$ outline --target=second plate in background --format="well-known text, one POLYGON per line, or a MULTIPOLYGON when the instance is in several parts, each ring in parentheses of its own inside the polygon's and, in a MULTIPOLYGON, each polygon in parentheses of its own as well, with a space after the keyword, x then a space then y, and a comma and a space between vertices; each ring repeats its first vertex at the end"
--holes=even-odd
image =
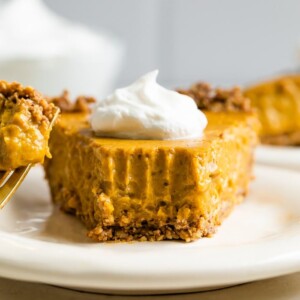
POLYGON ((256 151, 256 162, 260 164, 270 165, 280 167, 287 168, 300 171, 300 147, 293 147, 273 146, 259 146, 256 151))

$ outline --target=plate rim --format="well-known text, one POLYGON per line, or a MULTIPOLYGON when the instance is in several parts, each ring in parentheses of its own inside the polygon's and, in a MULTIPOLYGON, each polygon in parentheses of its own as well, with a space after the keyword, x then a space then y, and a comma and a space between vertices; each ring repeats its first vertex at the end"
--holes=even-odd
MULTIPOLYGON (((146 293, 155 291, 159 293, 174 292, 185 290, 198 290, 204 288, 211 288, 215 286, 225 286, 284 275, 290 273, 300 271, 300 240, 297 236, 300 232, 300 222, 292 227, 287 235, 281 237, 280 247, 278 247, 278 240, 272 239, 259 243, 247 243, 239 246, 239 253, 232 253, 232 247, 221 247, 226 259, 226 264, 221 257, 214 257, 215 266, 210 266, 210 259, 203 264, 203 255, 217 255, 220 250, 205 248, 201 253, 195 254, 196 247, 186 247, 185 251, 187 256, 177 257, 184 247, 180 247, 170 254, 168 247, 162 247, 159 252, 159 258, 157 253, 152 254, 152 259, 156 259, 160 266, 159 271, 156 265, 150 262, 143 262, 146 253, 127 254, 127 258, 134 259, 135 264, 126 268, 126 262, 118 257, 117 252, 112 252, 109 244, 97 249, 89 247, 89 259, 81 248, 73 245, 54 243, 20 236, 0 231, 0 275, 7 278, 21 280, 65 286, 82 289, 91 289, 111 293, 146 293), (189 262, 188 251, 192 251, 195 258, 199 259, 184 272, 184 266, 189 262), (223 261, 223 269, 219 270, 216 266, 223 261), (78 260, 78 265, 74 264, 74 254, 78 260), (162 260, 161 253, 166 258, 170 260, 162 260), (177 267, 172 263, 177 258, 177 267), (72 256, 68 256, 68 250, 72 252, 72 256), (178 275, 178 265, 182 269, 178 275), (54 265, 48 264, 52 261, 56 261, 54 265), (99 256, 105 259, 96 260, 99 256), (139 267, 143 264, 143 269, 139 267)), ((290 170, 285 170, 274 167, 256 165, 256 170, 264 171, 272 171, 273 176, 281 175, 300 177, 300 173, 290 170)))
POLYGON ((264 164, 270 166, 279 167, 289 169, 296 171, 300 171, 300 147, 290 146, 281 146, 263 145, 259 145, 255 151, 255 157, 256 163, 260 164, 264 164))

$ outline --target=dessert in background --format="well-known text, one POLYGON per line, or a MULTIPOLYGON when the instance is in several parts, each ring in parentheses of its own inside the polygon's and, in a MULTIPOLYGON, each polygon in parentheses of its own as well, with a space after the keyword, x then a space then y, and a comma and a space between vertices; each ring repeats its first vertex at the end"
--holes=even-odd
POLYGON ((265 82, 246 88, 244 92, 246 97, 250 97, 252 105, 257 111, 261 125, 261 131, 260 133, 262 142, 267 144, 282 145, 300 145, 300 75, 289 75, 265 82))
POLYGON ((58 109, 54 105, 50 103, 39 93, 30 87, 24 87, 20 84, 15 82, 11 83, 4 81, 0 81, 0 170, 9 170, 28 165, 32 163, 42 163, 45 156, 51 157, 48 147, 48 141, 51 129, 51 121, 58 109))
POLYGON ((99 97, 103 97, 112 89, 120 70, 123 53, 123 45, 117 40, 104 33, 96 32, 81 24, 72 22, 57 15, 40 0, 11 0, 0 4, 0 78, 10 81, 17 81, 27 85, 33 86, 46 95, 56 95, 66 88, 74 95, 85 93, 99 97))
POLYGON ((128 87, 119 89, 102 101, 98 102, 91 113, 85 109, 81 112, 68 109, 62 114, 52 132, 49 144, 52 158, 45 161, 45 169, 51 192, 53 201, 65 211, 78 216, 89 230, 88 236, 97 241, 154 241, 178 239, 188 242, 213 234, 216 228, 238 203, 246 196, 252 175, 253 152, 257 141, 257 118, 244 103, 245 99, 240 92, 228 91, 222 92, 223 98, 215 111, 216 91, 210 88, 201 95, 203 103, 201 112, 190 97, 165 89, 156 83, 157 71, 144 76, 128 87), (231 103, 238 103, 232 112, 231 103))

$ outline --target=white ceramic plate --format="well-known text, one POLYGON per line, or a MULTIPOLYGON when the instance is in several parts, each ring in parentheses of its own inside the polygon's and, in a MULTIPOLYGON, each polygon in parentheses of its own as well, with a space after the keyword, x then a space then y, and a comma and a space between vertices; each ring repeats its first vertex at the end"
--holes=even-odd
POLYGON ((292 147, 272 146, 259 146, 256 150, 256 161, 263 164, 292 169, 300 171, 300 147, 292 147))
POLYGON ((94 243, 85 238, 85 230, 78 220, 57 210, 53 210, 47 188, 40 168, 33 169, 10 204, 0 214, 0 276, 16 279, 40 282, 79 289, 98 291, 109 293, 122 293, 137 294, 194 291, 226 286, 300 271, 300 173, 267 167, 256 167, 256 180, 252 185, 250 195, 232 214, 224 223, 213 238, 206 238, 193 243, 173 242, 113 244, 100 244, 94 243))

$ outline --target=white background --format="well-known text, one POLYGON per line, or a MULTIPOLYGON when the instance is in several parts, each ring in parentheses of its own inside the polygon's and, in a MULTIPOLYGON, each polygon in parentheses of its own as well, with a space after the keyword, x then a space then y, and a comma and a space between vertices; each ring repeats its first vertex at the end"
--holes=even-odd
POLYGON ((184 85, 200 79, 220 84, 246 83, 279 73, 291 68, 295 68, 298 62, 300 39, 300 0, 294 0, 141 0, 46 0, 47 4, 60 14, 74 20, 82 22, 98 30, 102 29, 109 32, 122 39, 127 47, 127 57, 118 84, 127 84, 142 74, 156 68, 161 69, 159 81, 175 85, 184 85))

